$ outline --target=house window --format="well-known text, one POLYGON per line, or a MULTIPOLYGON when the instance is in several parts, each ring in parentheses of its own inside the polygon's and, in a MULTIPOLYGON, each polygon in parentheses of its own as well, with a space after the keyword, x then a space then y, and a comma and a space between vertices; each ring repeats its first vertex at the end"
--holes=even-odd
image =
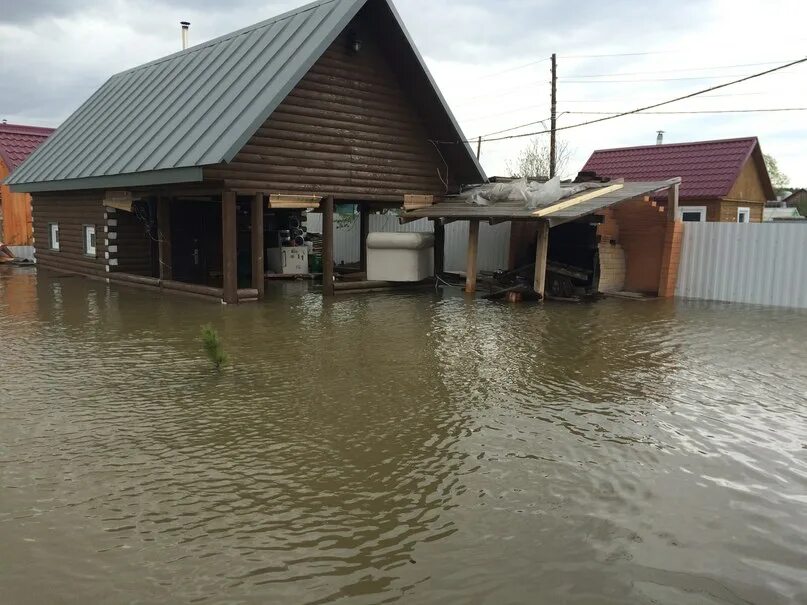
POLYGON ((679 209, 679 219, 685 222, 705 222, 706 220, 707 210, 705 206, 681 206, 679 209))
POLYGON ((94 225, 86 225, 83 227, 84 241, 84 253, 89 256, 96 256, 96 229, 94 225))
POLYGON ((737 223, 750 223, 750 208, 746 207, 741 207, 737 209, 737 223))
POLYGON ((60 249, 59 238, 59 228, 58 223, 49 223, 49 249, 58 251, 60 249))

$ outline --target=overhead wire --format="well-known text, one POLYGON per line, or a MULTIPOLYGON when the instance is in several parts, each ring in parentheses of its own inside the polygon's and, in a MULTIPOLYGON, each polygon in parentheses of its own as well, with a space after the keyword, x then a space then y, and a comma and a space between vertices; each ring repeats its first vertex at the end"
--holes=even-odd
MULTIPOLYGON (((702 95, 706 93, 721 89, 764 76, 807 62, 807 57, 800 59, 782 65, 721 84, 646 106, 588 121, 556 128, 556 131, 568 130, 603 122, 625 116, 639 113, 684 100, 702 95)), ((488 142, 529 137, 547 133, 551 131, 546 129, 539 131, 486 139, 484 134, 482 139, 488 142)), ((545 121, 541 120, 516 126, 485 136, 494 136, 498 134, 532 126, 545 121)), ((466 143, 474 142, 471 139, 461 141, 440 141, 447 144, 466 143)))
MULTIPOLYGON (((789 108, 769 108, 747 109, 713 110, 666 111, 650 111, 642 112, 635 115, 661 115, 706 114, 741 113, 761 113, 784 112, 807 111, 807 107, 791 107, 789 108)), ((563 113, 574 115, 619 115, 621 112, 593 111, 567 111, 563 113)))

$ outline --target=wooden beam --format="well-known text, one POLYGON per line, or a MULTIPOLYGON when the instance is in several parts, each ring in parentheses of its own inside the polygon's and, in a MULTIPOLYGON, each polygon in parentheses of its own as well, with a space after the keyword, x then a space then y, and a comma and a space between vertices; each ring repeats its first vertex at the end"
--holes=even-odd
POLYGON ((328 196, 321 202, 322 222, 322 235, 323 255, 322 264, 323 296, 330 297, 334 296, 334 238, 334 200, 333 196, 328 196))
POLYGON ((360 221, 360 270, 366 274, 367 270, 367 239, 369 232, 369 211, 367 205, 363 203, 359 205, 360 221))
POLYGON ((679 197, 680 183, 675 183, 668 188, 668 201, 667 205, 668 209, 668 218, 670 221, 674 221, 678 220, 679 197))
POLYGON ((543 217, 555 212, 565 209, 583 202, 588 201, 623 188, 625 184, 615 184, 610 186, 596 189, 560 202, 545 208, 534 211, 532 215, 536 217, 543 217))
POLYGON ((438 219, 433 220, 434 236, 434 271, 435 275, 442 274, 445 270, 445 225, 438 219))
POLYGON ((545 285, 549 237, 550 228, 548 221, 541 221, 538 225, 535 263, 534 284, 534 290, 540 297, 542 301, 545 297, 545 285))
POLYGON ((222 197, 222 248, 223 270, 223 299, 226 304, 237 304, 238 300, 237 291, 237 244, 236 221, 236 194, 232 191, 225 191, 222 197))
POLYGON ((159 278, 162 280, 173 280, 172 269, 171 225, 170 220, 170 198, 161 196, 157 198, 157 224, 158 246, 159 272, 159 278))
POLYGON ((262 193, 256 193, 252 199, 251 216, 251 248, 252 270, 252 288, 257 291, 257 299, 263 299, 265 294, 264 231, 264 197, 262 193))
POLYGON ((478 245, 480 222, 478 219, 474 219, 469 222, 469 230, 468 245, 466 267, 466 283, 465 290, 468 294, 476 292, 478 245))

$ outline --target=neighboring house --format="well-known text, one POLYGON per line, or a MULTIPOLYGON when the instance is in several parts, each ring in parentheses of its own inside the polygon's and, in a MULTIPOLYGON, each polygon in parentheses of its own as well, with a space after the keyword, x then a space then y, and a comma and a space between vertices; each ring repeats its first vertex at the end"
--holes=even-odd
POLYGON ((12 193, 8 186, 2 184, 3 180, 22 163, 38 146, 42 144, 54 129, 4 123, 0 123, 0 240, 16 252, 15 247, 32 245, 32 234, 31 197, 26 193, 12 193))
POLYGON ((679 201, 679 219, 686 221, 745 222, 762 222, 766 200, 776 198, 757 137, 609 149, 594 151, 582 170, 611 178, 624 178, 630 180, 655 180, 680 176, 682 180, 679 201))
POLYGON ((802 220, 805 218, 799 213, 798 208, 779 207, 766 207, 764 210, 764 222, 779 221, 802 220))
MULTIPOLYGON (((409 195, 429 198, 459 191, 462 185, 487 180, 476 158, 461 131, 390 0, 323 0, 113 76, 60 127, 8 180, 13 190, 33 193, 34 225, 39 266, 165 290, 187 292, 233 303, 262 297, 264 285, 264 240, 283 231, 279 224, 299 225, 294 217, 281 224, 283 213, 321 206, 327 225, 331 224, 335 203, 360 204, 363 225, 369 210, 402 207, 409 195)), ((324 292, 333 294, 332 233, 323 233, 324 292)))
POLYGON ((783 207, 792 208, 797 208, 800 214, 807 216, 807 190, 800 188, 802 189, 797 189, 781 200, 783 207))

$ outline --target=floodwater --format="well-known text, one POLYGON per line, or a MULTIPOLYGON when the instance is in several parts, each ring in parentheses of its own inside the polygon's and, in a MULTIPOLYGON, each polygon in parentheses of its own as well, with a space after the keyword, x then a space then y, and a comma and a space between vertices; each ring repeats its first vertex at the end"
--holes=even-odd
POLYGON ((3 268, 0 281, 0 602, 9 604, 116 603, 573 604, 772 604, 807 603, 807 313, 712 303, 607 300, 593 304, 517 305, 468 300, 455 292, 363 295, 326 301, 300 283, 273 285, 266 303, 229 307, 83 280, 3 268), (218 327, 231 362, 222 372, 211 370, 198 339, 202 323, 218 327))

